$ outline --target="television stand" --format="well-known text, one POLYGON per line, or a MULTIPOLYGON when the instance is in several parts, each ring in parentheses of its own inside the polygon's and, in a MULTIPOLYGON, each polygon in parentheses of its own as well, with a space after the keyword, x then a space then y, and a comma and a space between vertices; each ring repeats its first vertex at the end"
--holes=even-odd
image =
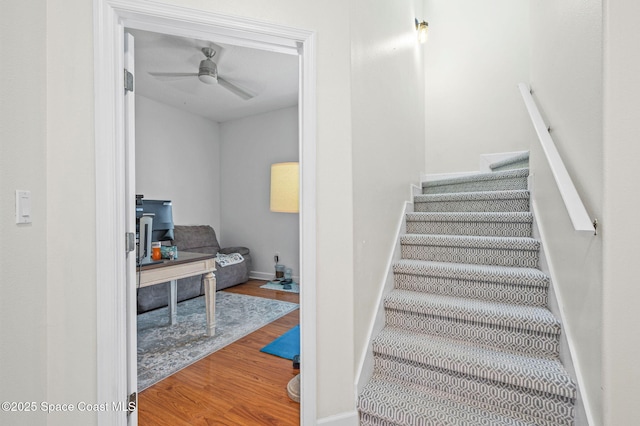
POLYGON ((215 267, 215 255, 189 252, 179 252, 179 258, 141 265, 137 269, 139 276, 139 288, 160 284, 166 282, 170 282, 169 301, 168 300, 170 324, 175 324, 177 315, 177 280, 192 276, 203 275, 207 321, 206 335, 211 336, 215 335, 215 314, 216 280, 214 275, 215 267))

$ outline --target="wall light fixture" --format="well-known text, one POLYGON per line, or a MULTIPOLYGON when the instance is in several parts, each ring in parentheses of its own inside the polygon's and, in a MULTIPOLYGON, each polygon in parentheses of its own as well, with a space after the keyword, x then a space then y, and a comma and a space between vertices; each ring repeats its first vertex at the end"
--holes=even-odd
POLYGON ((429 26, 428 22, 424 21, 419 21, 416 17, 415 22, 415 24, 416 30, 418 34, 418 41, 421 43, 425 43, 427 39, 429 26))

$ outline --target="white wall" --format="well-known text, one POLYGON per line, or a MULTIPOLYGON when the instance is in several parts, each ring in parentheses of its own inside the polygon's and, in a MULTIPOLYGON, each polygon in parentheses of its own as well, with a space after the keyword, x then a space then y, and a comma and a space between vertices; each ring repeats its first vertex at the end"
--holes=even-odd
MULTIPOLYGON (((13 152, 1 158, 3 182, 3 231, 12 226, 12 191, 19 185, 32 190, 36 196, 34 215, 47 224, 43 232, 41 221, 30 228, 11 228, 4 234, 3 247, 14 249, 16 254, 3 260, 3 292, 14 283, 5 284, 5 277, 27 279, 30 286, 28 301, 24 288, 12 287, 2 298, 17 306, 19 301, 33 303, 34 315, 20 315, 20 325, 32 335, 4 326, 16 320, 13 308, 1 312, 3 342, 12 342, 14 355, 3 359, 2 374, 22 375, 9 389, 3 380, 2 390, 27 399, 46 399, 53 402, 95 401, 97 382, 96 316, 97 312, 96 288, 95 191, 93 3, 85 0, 70 0, 47 7, 50 2, 9 0, 3 3, 2 26, 3 69, 11 70, 9 78, 0 80, 4 115, 2 123, 11 123, 13 127, 6 134, 3 127, 2 143, 11 143, 13 152)), ((317 236, 317 320, 318 414, 320 418, 352 410, 354 406, 353 374, 353 355, 353 238, 350 77, 350 31, 349 4, 339 0, 300 4, 293 0, 275 0, 268 3, 259 0, 202 2, 197 0, 173 0, 169 3, 313 30, 318 34, 317 57, 317 236)), ((51 416, 46 420, 52 425, 96 424, 96 414, 74 412, 51 416)), ((32 419, 25 416, 15 421, 30 424, 32 419)))
POLYGON ((451 0, 447 1, 425 0, 425 18, 429 23, 429 38, 425 46, 426 165, 426 173, 438 173, 477 170, 480 154, 517 151, 527 149, 531 130, 517 87, 517 83, 529 81, 529 0, 451 0))
MULTIPOLYGON (((47 401, 55 402, 96 401, 97 396, 96 291, 96 238, 95 167, 93 81, 93 3, 84 1, 69 1, 54 7, 47 1, 46 14, 47 18, 46 27, 31 30, 44 33, 46 37, 46 52, 39 50, 38 57, 46 57, 46 86, 47 123, 46 146, 47 163, 45 180, 47 188, 47 274, 46 278, 47 296, 47 401)), ((97 415, 77 411, 64 415, 47 417, 47 425, 95 424, 97 415)), ((32 61, 34 52, 25 48, 22 53, 32 61)), ((15 368, 30 369, 30 364, 16 363, 15 368)), ((34 12, 45 5, 31 5, 34 12)), ((30 259, 26 266, 32 268, 35 260, 30 259)), ((13 36, 9 39, 16 43, 21 38, 13 36)), ((16 171, 15 165, 11 165, 9 170, 16 171)))
POLYGON ((298 107, 292 107, 241 119, 221 123, 221 171, 222 181, 221 198, 222 214, 220 243, 223 247, 244 246, 250 248, 252 256, 252 276, 264 279, 271 279, 274 274, 274 264, 273 257, 276 251, 280 253, 280 263, 293 269, 293 276, 299 276, 299 214, 276 213, 269 211, 270 189, 270 168, 272 163, 298 161, 298 107))
MULTIPOLYGON (((0 234, 4 237, 0 256, 0 391, 0 401, 41 401, 46 399, 47 391, 47 264, 47 154, 46 137, 47 131, 46 100, 47 76, 45 67, 33 67, 33 58, 28 52, 39 52, 40 60, 46 49, 45 29, 46 24, 45 1, 13 1, 3 3, 0 18, 0 55, 2 62, 0 69, 0 105, 0 234), (15 189, 30 190, 32 197, 32 223, 17 225, 15 221, 15 189)), ((0 424, 27 425, 45 423, 43 412, 27 413, 0 411, 0 424)))
POLYGON ((637 140, 640 133, 640 58, 637 54, 640 43, 640 30, 636 22, 640 12, 640 3, 604 0, 604 146, 603 153, 604 169, 603 190, 604 204, 602 237, 604 261, 603 298, 603 394, 604 416, 603 425, 630 425, 638 422, 638 396, 640 392, 640 334, 637 330, 640 323, 640 310, 637 305, 640 300, 640 289, 638 277, 640 273, 640 228, 638 224, 638 213, 640 209, 640 199, 638 195, 640 145, 637 140))
POLYGON ((220 145, 219 124, 204 118, 158 102, 137 94, 136 99, 136 193, 144 195, 146 199, 167 199, 172 201, 174 223, 181 225, 211 225, 216 231, 220 240, 220 145))
POLYGON ((538 143, 531 145, 531 171, 534 186, 537 218, 545 241, 545 248, 553 264, 556 278, 554 285, 564 313, 564 327, 568 338, 575 348, 574 360, 577 373, 583 385, 582 395, 595 424, 601 424, 602 408, 601 382, 602 362, 602 244, 609 221, 602 215, 603 175, 602 152, 603 111, 602 76, 602 6, 600 0, 575 0, 559 2, 551 0, 539 0, 531 3, 531 27, 532 37, 531 82, 535 99, 552 130, 551 134, 590 215, 600 220, 602 229, 600 236, 576 233, 572 227, 538 143))
MULTIPOLYGON (((421 1, 381 3, 372 8, 367 0, 359 0, 352 3, 351 57, 352 97, 351 109, 353 144, 353 201, 354 277, 354 343, 356 362, 360 361, 367 344, 370 324, 377 311, 377 295, 385 280, 388 260, 395 243, 395 230, 403 208, 410 195, 409 185, 418 183, 420 174, 424 169, 424 84, 422 62, 424 45, 418 44, 414 21, 416 17, 423 19, 421 1)), ((336 209, 340 204, 334 203, 336 209)))

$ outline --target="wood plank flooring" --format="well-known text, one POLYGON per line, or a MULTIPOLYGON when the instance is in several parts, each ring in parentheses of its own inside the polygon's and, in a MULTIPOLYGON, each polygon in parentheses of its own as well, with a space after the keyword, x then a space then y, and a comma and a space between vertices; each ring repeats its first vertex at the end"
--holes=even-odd
MULTIPOLYGON (((150 387, 139 393, 139 426, 246 425, 299 425, 299 405, 288 398, 286 387, 289 381, 299 370, 293 370, 291 361, 260 352, 261 348, 299 323, 299 309, 271 323, 150 387)), ((299 294, 258 288, 265 282, 251 279, 248 283, 226 289, 224 291, 299 303, 299 294)))

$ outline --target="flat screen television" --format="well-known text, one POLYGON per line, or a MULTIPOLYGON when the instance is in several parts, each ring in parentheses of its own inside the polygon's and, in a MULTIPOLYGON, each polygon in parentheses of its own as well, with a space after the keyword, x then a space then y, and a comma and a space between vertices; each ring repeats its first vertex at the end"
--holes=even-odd
POLYGON ((139 233, 139 223, 141 216, 146 215, 153 214, 152 231, 152 241, 166 241, 173 240, 174 236, 174 225, 172 215, 172 202, 169 200, 150 200, 141 198, 136 200, 136 229, 139 233))

